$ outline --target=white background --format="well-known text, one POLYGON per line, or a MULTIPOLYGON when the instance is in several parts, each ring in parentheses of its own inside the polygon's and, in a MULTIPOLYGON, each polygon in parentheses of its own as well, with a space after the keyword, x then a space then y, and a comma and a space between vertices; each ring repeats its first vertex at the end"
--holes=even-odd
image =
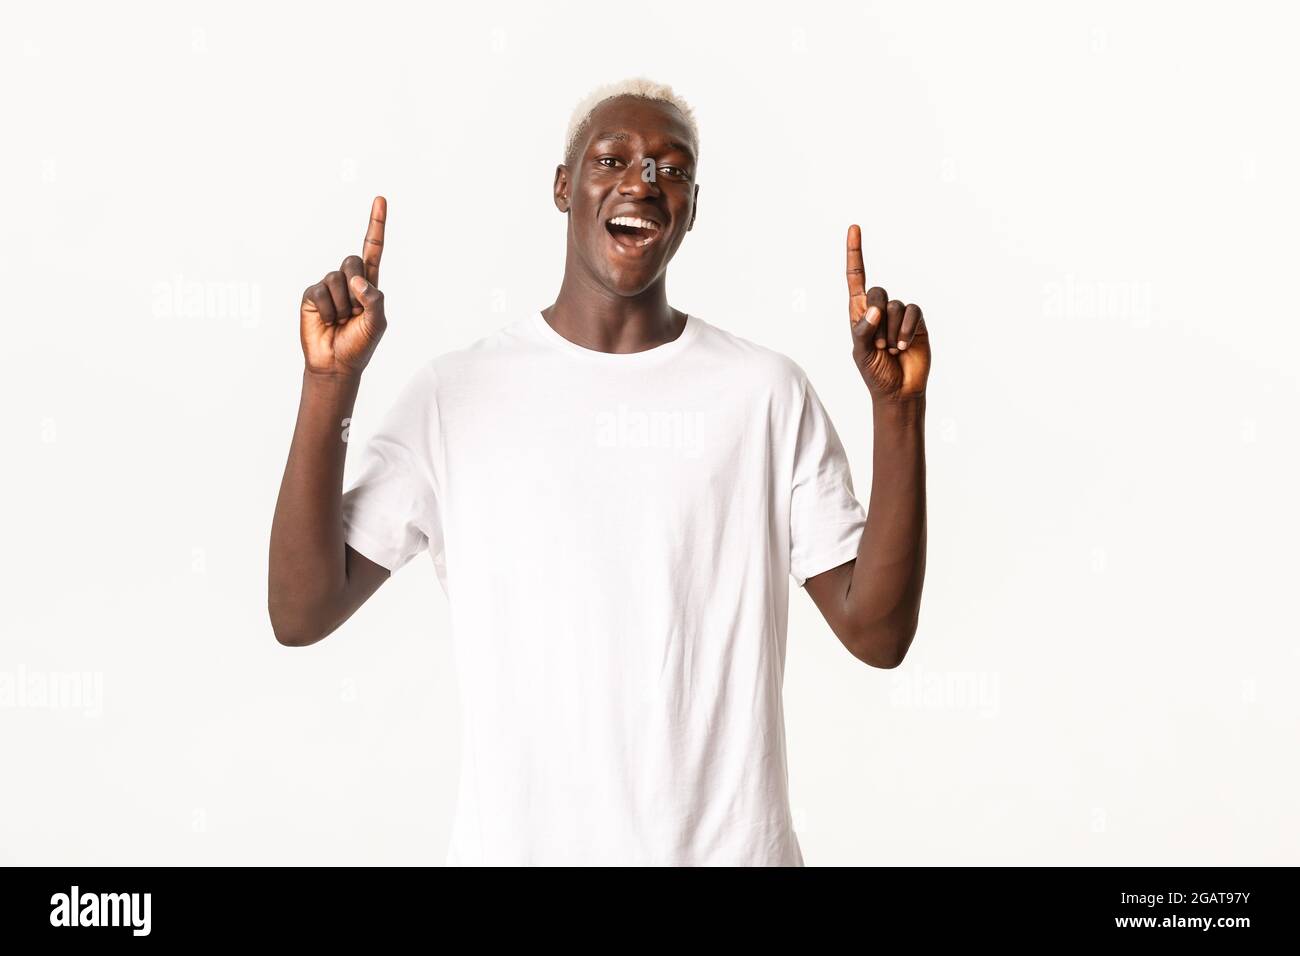
POLYGON ((801 592, 793 594, 786 696, 793 809, 808 864, 1300 864, 1296 589, 1297 227, 1296 23, 1280 4, 803 4, 790 5, 466 4, 420 9, 370 4, 30 5, 6 13, 0 57, 6 104, 0 171, 3 205, 5 475, 0 720, 0 862, 34 864, 443 863, 459 758, 446 603, 427 558, 405 567, 342 630, 308 650, 277 645, 265 614, 267 538, 300 390, 297 307, 302 290, 359 248, 373 194, 390 199, 383 281, 391 323, 357 403, 354 447, 419 363, 554 301, 563 268, 564 226, 550 189, 570 109, 593 85, 640 73, 671 84, 694 105, 702 125, 700 216, 669 271, 671 303, 792 357, 807 369, 846 444, 864 503, 871 485, 868 395, 849 360, 843 244, 848 223, 863 224, 869 282, 925 307, 935 352, 928 406, 929 562, 920 632, 902 668, 875 671, 848 655, 801 592), (89 697, 42 703, 29 688, 86 673, 89 697))

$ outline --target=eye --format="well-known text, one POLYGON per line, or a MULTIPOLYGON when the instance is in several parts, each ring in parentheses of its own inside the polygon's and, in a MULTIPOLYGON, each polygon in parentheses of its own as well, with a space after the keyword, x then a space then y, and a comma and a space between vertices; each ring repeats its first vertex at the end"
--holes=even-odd
POLYGON ((682 178, 688 178, 686 171, 679 167, 671 166, 660 167, 668 172, 672 175, 682 178))
MULTIPOLYGON (((620 162, 617 158, 610 156, 603 156, 596 159, 597 164, 603 164, 607 159, 615 163, 620 162)), ((611 167, 605 167, 608 168, 613 168, 611 167)))

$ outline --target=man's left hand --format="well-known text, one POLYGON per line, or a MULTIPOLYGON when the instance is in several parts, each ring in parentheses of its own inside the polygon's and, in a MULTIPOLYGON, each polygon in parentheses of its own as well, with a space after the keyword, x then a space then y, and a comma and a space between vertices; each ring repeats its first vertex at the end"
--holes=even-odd
POLYGON ((853 357, 874 400, 901 402, 924 397, 931 356, 928 332, 920 306, 889 299, 887 292, 877 285, 866 291, 860 227, 855 224, 848 228, 846 277, 849 291, 849 311, 853 343, 853 357))

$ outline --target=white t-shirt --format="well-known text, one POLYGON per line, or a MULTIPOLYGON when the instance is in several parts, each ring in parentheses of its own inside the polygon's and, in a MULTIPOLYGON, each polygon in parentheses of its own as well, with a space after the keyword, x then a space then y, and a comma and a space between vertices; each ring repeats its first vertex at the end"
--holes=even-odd
POLYGON ((789 806, 782 692, 791 576, 796 583, 855 558, 865 522, 841 442, 803 370, 792 360, 691 315, 678 339, 639 353, 613 354, 585 348, 559 335, 537 311, 464 348, 425 362, 366 442, 342 505, 347 543, 392 572, 427 550, 448 600, 462 715, 462 764, 448 865, 804 865, 789 806))

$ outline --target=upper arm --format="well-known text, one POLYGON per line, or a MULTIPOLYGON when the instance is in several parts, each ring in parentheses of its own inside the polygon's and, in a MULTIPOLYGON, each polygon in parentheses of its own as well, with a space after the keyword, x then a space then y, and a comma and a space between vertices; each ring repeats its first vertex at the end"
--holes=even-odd
POLYGON ((890 639, 880 640, 880 632, 864 632, 850 613, 849 597, 856 565, 856 559, 806 579, 804 587, 839 640, 857 659, 873 667, 889 669, 898 666, 906 652, 906 645, 898 646, 890 639))
POLYGON ((854 559, 821 573, 808 577, 803 587, 837 637, 850 651, 854 651, 847 612, 847 596, 856 563, 854 559))
POLYGON ((342 592, 324 604, 318 605, 312 616, 316 619, 315 623, 303 623, 292 631, 277 630, 277 639, 286 646, 310 646, 329 636, 351 617, 382 585, 392 575, 389 570, 369 559, 345 543, 345 582, 342 592))
POLYGON ((347 581, 339 619, 335 627, 339 626, 356 612, 391 576, 391 571, 371 560, 349 545, 345 544, 347 581))

